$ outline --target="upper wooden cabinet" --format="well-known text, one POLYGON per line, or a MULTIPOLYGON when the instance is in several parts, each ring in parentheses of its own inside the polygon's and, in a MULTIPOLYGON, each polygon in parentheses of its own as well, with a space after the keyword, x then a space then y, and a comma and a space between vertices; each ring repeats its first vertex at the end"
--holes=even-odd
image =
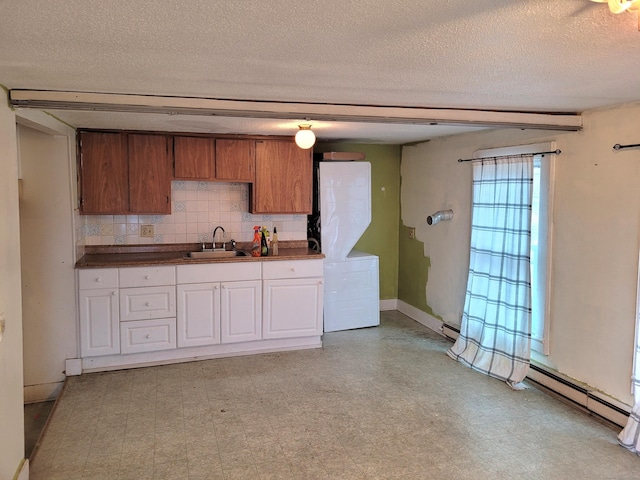
POLYGON ((293 140, 256 140, 256 170, 251 202, 251 213, 310 214, 312 209, 312 151, 300 149, 293 140))
POLYGON ((249 139, 216 139, 215 146, 215 180, 226 181, 247 182, 252 183, 255 179, 254 167, 255 163, 255 140, 249 139))
POLYGON ((205 137, 173 136, 173 143, 174 165, 174 178, 178 179, 193 180, 211 180, 214 176, 215 149, 214 144, 215 140, 212 138, 205 137))
POLYGON ((122 133, 83 132, 79 132, 80 184, 80 211, 85 214, 119 214, 128 212, 129 202, 129 188, 127 135, 122 133))
POLYGON ((174 136, 173 144, 174 162, 174 179, 238 182, 246 182, 250 183, 254 181, 255 149, 255 139, 217 139, 210 137, 182 136, 174 136))
POLYGON ((242 182, 251 183, 249 211, 258 214, 310 214, 312 207, 312 151, 298 148, 292 139, 255 137, 237 138, 218 138, 212 135, 130 132, 104 132, 85 130, 79 132, 79 185, 82 214, 171 214, 171 179, 207 181, 242 182))
POLYGON ((81 213, 86 214, 169 214, 171 210, 170 196, 171 162, 169 151, 169 139, 166 135, 114 133, 81 131, 79 137, 81 213))
POLYGON ((131 213, 148 214, 171 214, 171 161, 169 145, 170 139, 163 135, 135 134, 128 134, 129 163, 129 196, 130 202, 129 209, 131 213))

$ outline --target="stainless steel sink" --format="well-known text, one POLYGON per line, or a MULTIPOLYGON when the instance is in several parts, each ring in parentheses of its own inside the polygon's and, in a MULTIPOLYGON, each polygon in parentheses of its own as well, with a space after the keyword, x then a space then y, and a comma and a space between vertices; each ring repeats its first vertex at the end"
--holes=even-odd
POLYGON ((198 259, 217 258, 237 257, 241 257, 248 256, 246 252, 235 250, 226 251, 220 250, 207 250, 201 251, 190 252, 186 254, 186 258, 198 259))

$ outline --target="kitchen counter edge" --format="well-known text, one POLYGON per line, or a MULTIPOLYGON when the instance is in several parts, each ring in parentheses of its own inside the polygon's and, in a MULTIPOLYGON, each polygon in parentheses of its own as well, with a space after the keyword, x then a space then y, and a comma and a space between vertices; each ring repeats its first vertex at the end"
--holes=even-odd
MULTIPOLYGON (((161 245, 153 249, 145 248, 114 248, 108 246, 102 249, 96 248, 89 251, 78 260, 75 265, 75 269, 92 268, 107 268, 149 266, 176 265, 255 262, 294 260, 302 260, 323 259, 325 255, 307 247, 299 246, 299 242, 292 242, 290 247, 280 246, 278 256, 271 255, 267 256, 253 257, 249 254, 244 256, 213 258, 187 258, 186 254, 197 249, 181 248, 173 245, 163 249, 161 245)), ((238 249, 250 253, 242 247, 238 249)))

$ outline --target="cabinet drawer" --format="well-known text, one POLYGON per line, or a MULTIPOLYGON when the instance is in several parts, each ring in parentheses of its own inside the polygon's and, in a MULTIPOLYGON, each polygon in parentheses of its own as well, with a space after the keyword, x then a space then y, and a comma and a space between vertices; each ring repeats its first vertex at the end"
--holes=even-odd
POLYGON ((159 267, 143 267, 121 268, 119 271, 119 280, 121 288, 136 287, 140 287, 168 285, 175 285, 175 267, 171 266, 163 266, 159 267))
POLYGON ((323 259, 316 260, 302 260, 280 261, 271 261, 263 263, 263 279, 292 278, 319 277, 323 277, 323 259))
POLYGON ((171 286, 163 286, 161 287, 135 288, 120 289, 120 321, 126 321, 156 318, 176 317, 176 296, 175 287, 171 286))
POLYGON ((261 280, 261 267, 260 262, 249 262, 243 263, 239 262, 237 263, 203 264, 195 265, 181 265, 177 267, 177 284, 205 283, 227 281, 261 280))
POLYGON ((114 268, 105 268, 103 269, 82 269, 78 270, 79 288, 80 290, 104 288, 118 288, 118 269, 114 268))
POLYGON ((121 353, 136 353, 172 349, 176 348, 176 318, 168 318, 166 319, 143 320, 121 323, 120 326, 120 335, 121 353))

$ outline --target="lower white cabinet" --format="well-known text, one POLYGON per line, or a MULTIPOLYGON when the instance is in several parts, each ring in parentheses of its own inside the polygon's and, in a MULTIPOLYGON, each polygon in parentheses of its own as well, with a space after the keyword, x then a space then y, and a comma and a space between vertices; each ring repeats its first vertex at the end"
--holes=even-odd
POLYGON ((213 345, 221 343, 232 343, 258 340, 262 338, 261 321, 261 266, 259 262, 188 265, 177 266, 178 312, 177 316, 178 334, 178 347, 213 345))
POLYGON ((323 260, 305 260, 303 261, 288 261, 265 263, 263 267, 263 339, 273 339, 312 336, 321 336, 323 331, 323 260))
POLYGON ((118 292, 118 288, 104 289, 79 290, 80 337, 81 341, 80 352, 82 357, 116 354, 120 354, 120 345, 118 292))
POLYGON ((221 283, 221 343, 231 343, 260 340, 262 336, 261 293, 261 280, 227 282, 221 283))
POLYGON ((144 320, 124 322, 120 323, 120 333, 121 353, 125 354, 132 353, 138 353, 172 349, 176 348, 176 318, 164 318, 160 319, 144 320))
POLYGON ((176 317, 176 292, 175 285, 166 285, 168 286, 145 287, 120 289, 120 320, 124 321, 176 317))
POLYGON ((177 322, 178 337, 177 342, 178 347, 187 347, 220 344, 220 283, 211 283, 183 284, 177 285, 177 301, 178 305, 177 322))
POLYGON ((78 283, 79 291, 78 295, 80 326, 80 356, 85 357, 116 354, 120 354, 119 308, 118 269, 97 269, 95 270, 80 270, 78 276, 78 283))
POLYGON ((89 368, 95 369, 125 365, 134 366, 142 362, 185 359, 200 355, 220 355, 283 348, 310 348, 321 345, 320 338, 323 332, 323 259, 237 262, 164 266, 82 269, 78 271, 78 295, 81 345, 80 354, 89 368), (125 357, 124 354, 147 354, 125 357), (184 355, 178 351, 184 347, 184 355))

